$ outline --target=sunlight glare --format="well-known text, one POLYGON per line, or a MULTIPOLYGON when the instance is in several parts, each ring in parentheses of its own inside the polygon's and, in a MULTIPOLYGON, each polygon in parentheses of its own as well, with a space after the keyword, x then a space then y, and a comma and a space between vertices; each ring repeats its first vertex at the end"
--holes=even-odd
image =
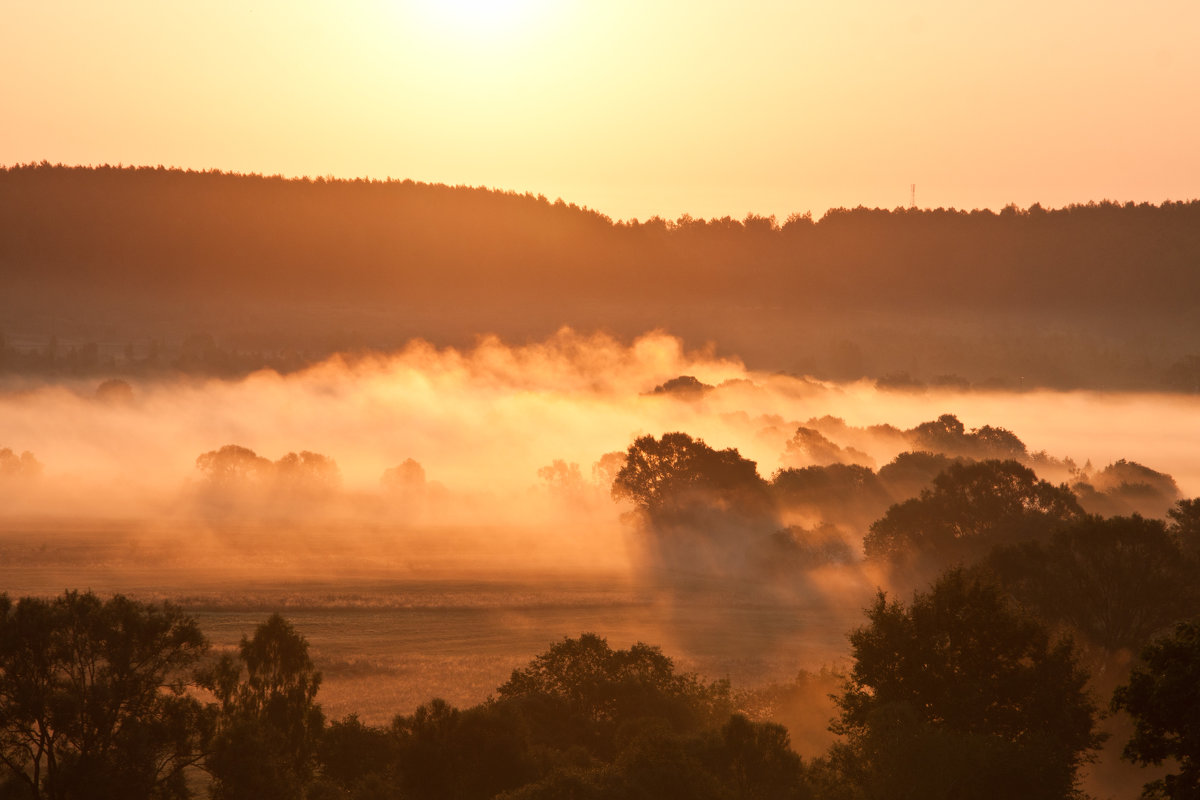
POLYGON ((544 4, 541 0, 429 0, 424 7, 424 12, 430 21, 449 34, 482 38, 502 38, 525 32, 531 27, 537 25, 540 11, 544 4))

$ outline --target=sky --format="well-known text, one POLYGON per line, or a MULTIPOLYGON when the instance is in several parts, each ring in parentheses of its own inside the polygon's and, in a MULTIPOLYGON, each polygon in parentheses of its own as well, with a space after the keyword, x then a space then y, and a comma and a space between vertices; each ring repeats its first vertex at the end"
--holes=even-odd
POLYGON ((706 0, 371 0, 172 3, 150 0, 6 0, 0 46, 0 165, 32 162, 154 165, 300 176, 395 178, 533 192, 594 208, 615 218, 787 215, 836 207, 908 205, 912 183, 920 207, 994 208, 1104 200, 1159 202, 1200 198, 1200 46, 1200 4, 1192 0, 1101 1, 1051 0, 964 3, 960 0, 718 1, 706 0))

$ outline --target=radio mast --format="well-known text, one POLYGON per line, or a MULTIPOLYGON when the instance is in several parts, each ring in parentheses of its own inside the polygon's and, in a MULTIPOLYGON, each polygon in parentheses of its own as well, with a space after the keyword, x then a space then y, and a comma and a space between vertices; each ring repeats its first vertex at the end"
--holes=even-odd
POLYGON ((915 192, 916 186, 914 182, 910 187, 910 209, 916 209, 915 198, 915 192))

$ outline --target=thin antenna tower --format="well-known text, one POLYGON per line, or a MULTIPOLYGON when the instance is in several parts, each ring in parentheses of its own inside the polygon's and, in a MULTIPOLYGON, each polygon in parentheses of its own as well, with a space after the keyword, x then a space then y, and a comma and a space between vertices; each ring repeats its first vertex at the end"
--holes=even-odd
POLYGON ((911 210, 916 208, 915 199, 915 192, 916 186, 914 182, 910 187, 910 206, 911 210))

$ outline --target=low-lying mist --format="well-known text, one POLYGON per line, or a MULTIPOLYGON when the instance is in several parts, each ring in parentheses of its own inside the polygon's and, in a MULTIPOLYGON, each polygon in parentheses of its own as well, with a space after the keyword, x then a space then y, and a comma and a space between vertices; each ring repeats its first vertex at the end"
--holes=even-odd
MULTIPOLYGON (((849 583, 857 599, 885 578, 855 569, 865 529, 890 503, 918 493, 927 475, 907 486, 902 468, 886 466, 901 452, 931 448, 913 427, 949 412, 964 431, 1006 429, 1021 438, 1039 475, 1055 483, 1086 479, 1101 491, 1121 476, 1103 467, 1125 459, 1173 476, 1184 497, 1200 491, 1200 430, 1194 423, 1200 399, 1176 396, 1039 392, 884 391, 867 382, 836 384, 791 375, 758 373, 709 351, 686 352, 678 339, 652 332, 630 343, 565 330, 546 341, 514 347, 488 337, 469 350, 437 349, 418 340, 391 356, 339 357, 290 376, 263 371, 239 380, 65 382, 12 386, 0 398, 0 494, 10 565, 36 541, 47 565, 75 559, 95 586, 100 566, 119 589, 122 569, 168 565, 195 583, 269 574, 274 578, 584 572, 641 576, 665 570, 701 581, 714 577, 761 584, 759 571, 778 567, 777 555, 739 548, 735 556, 700 542, 681 548, 650 540, 630 519, 631 503, 612 498, 611 486, 634 439, 681 430, 717 449, 736 448, 767 479, 779 469, 859 463, 892 480, 878 497, 837 499, 837 487, 810 482, 792 492, 796 504, 783 521, 804 532, 800 548, 788 557, 806 567, 804 583, 787 583, 785 595, 821 596, 849 583)), ((1170 498, 1158 507, 1098 509, 1163 514, 1170 498)))
POLYGON ((0 394, 0 445, 28 467, 2 467, 5 515, 199 519, 258 517, 307 521, 358 519, 463 525, 516 525, 615 521, 607 485, 620 462, 605 454, 624 451, 636 436, 680 430, 756 461, 764 478, 780 467, 858 460, 879 467, 909 446, 878 426, 906 429, 949 412, 970 428, 996 426, 1016 433, 1032 450, 1100 468, 1123 458, 1172 474, 1185 495, 1200 489, 1200 467, 1194 459, 1200 432, 1194 422, 1200 399, 1176 396, 1038 392, 880 391, 870 383, 832 384, 794 376, 751 372, 737 361, 684 350, 675 338, 651 333, 626 346, 603 336, 582 336, 565 330, 549 341, 517 347, 486 338, 471 350, 435 349, 419 341, 387 357, 336 358, 288 377, 265 371, 237 381, 155 381, 100 389, 94 381, 27 386, 0 394), (269 469, 229 463, 198 469, 197 458, 232 444, 270 462, 269 469), (793 440, 800 425, 820 429, 845 456, 807 455, 793 440))

